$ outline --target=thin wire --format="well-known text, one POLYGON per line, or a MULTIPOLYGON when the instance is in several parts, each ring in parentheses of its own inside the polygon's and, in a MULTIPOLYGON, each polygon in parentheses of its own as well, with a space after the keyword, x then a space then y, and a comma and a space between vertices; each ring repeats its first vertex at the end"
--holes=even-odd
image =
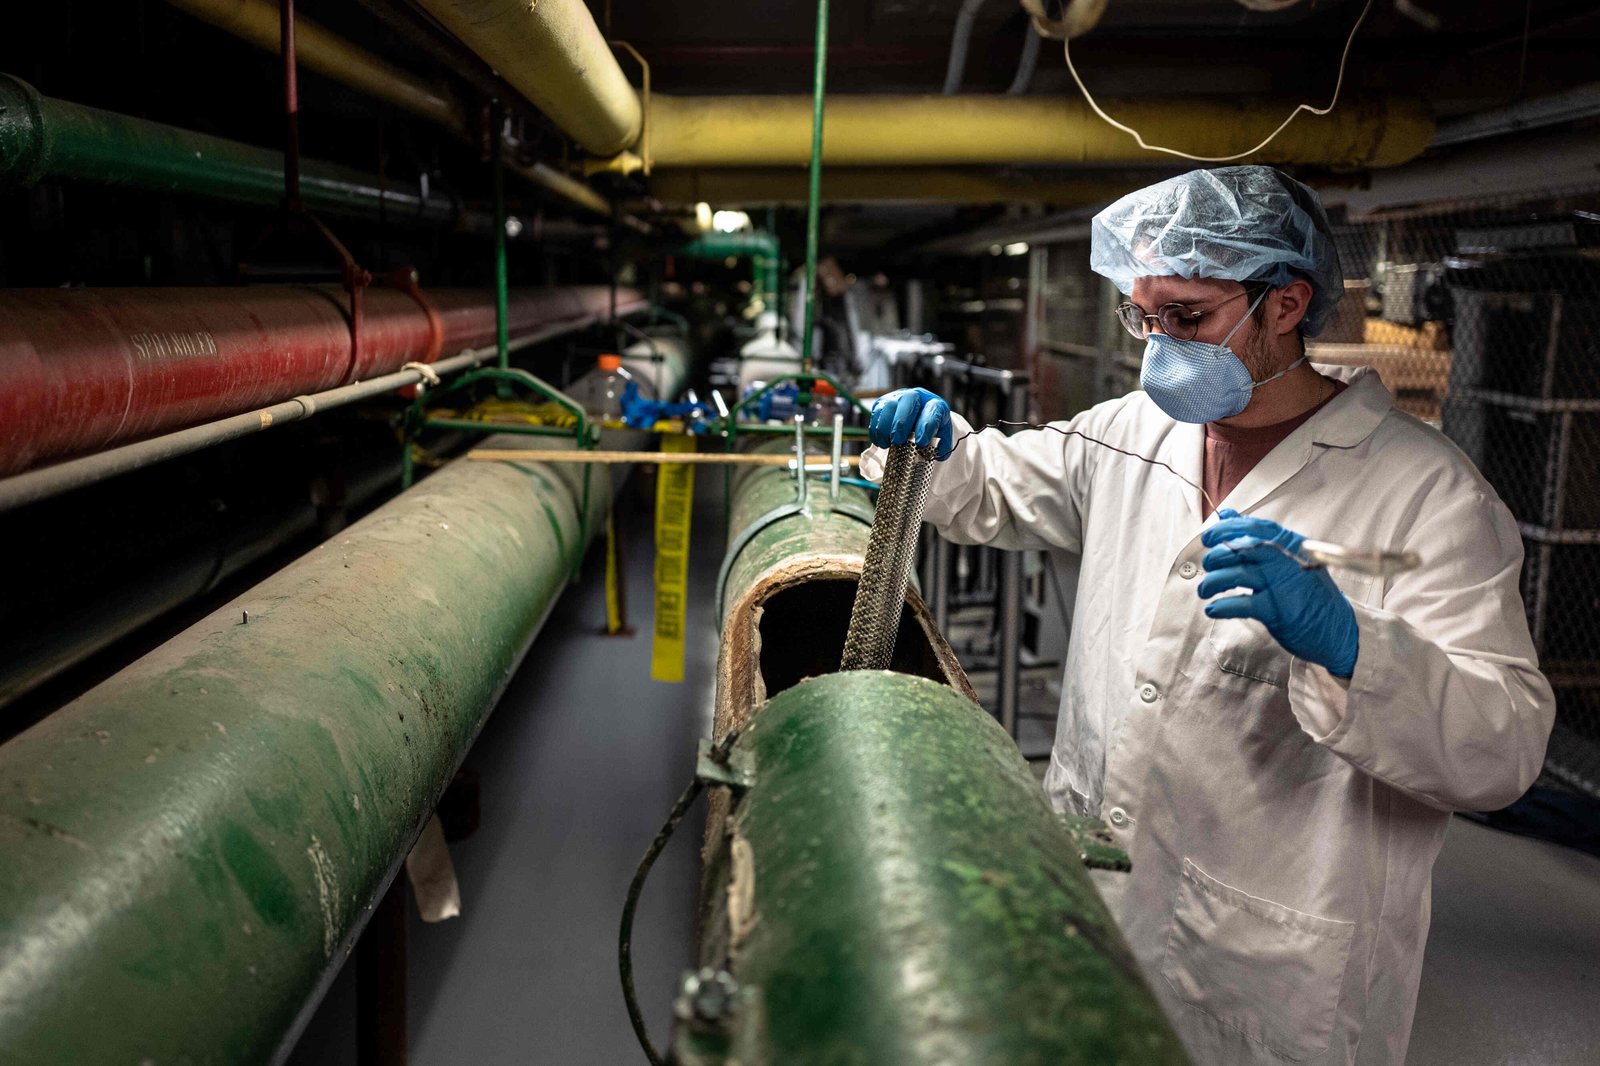
POLYGON ((1201 485, 1194 482, 1165 462, 1123 449, 1074 429, 1065 429, 1052 424, 1035 424, 1027 422, 999 419, 984 426, 969 431, 956 439, 951 450, 952 455, 966 438, 987 429, 1003 426, 1050 430, 1069 437, 1075 436, 1118 453, 1167 470, 1186 484, 1200 493, 1213 513, 1218 510, 1217 505, 1201 485))
MULTIPOLYGON (((1050 430, 1069 437, 1074 436, 1112 451, 1167 470, 1190 487, 1200 492, 1213 514, 1220 510, 1217 504, 1202 487, 1165 462, 1123 449, 1074 429, 1063 429, 1055 425, 999 419, 984 426, 970 430, 956 439, 951 450, 952 455, 964 440, 986 429, 1004 426, 1050 430)), ((1322 568, 1322 564, 1301 555, 1270 539, 1251 538, 1255 543, 1246 544, 1236 541, 1221 544, 1237 554, 1258 546, 1271 546, 1306 570, 1322 568)), ((1060 590, 1058 585, 1057 592, 1059 598, 1060 590)))
POLYGON ((1079 75, 1070 55, 1070 38, 1064 40, 1064 55, 1068 69, 1091 109, 1102 119, 1115 128, 1132 136, 1141 148, 1199 162, 1231 162, 1251 156, 1265 148, 1303 111, 1319 116, 1324 116, 1332 112, 1336 106, 1342 87, 1348 58, 1356 35, 1372 7, 1373 0, 1366 0, 1366 4, 1351 30, 1341 57, 1338 75, 1332 98, 1326 108, 1319 108, 1307 103, 1300 103, 1275 130, 1257 145, 1245 151, 1225 156, 1205 156, 1147 143, 1138 131, 1116 120, 1106 113, 1095 100, 1079 75))

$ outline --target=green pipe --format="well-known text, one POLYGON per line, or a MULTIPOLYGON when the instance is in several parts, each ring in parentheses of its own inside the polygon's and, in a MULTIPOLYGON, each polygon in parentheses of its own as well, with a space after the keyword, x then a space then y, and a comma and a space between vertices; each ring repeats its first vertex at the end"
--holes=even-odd
POLYGON ((802 346, 802 371, 810 372, 813 364, 813 339, 816 298, 816 283, 822 146, 823 142, 824 104, 828 17, 828 0, 818 0, 813 99, 813 115, 807 217, 805 329, 802 346))
MULTIPOLYGON (((286 1050, 340 964, 562 589, 582 544, 581 465, 458 461, 0 747, 0 1063, 260 1062, 286 1050)), ((519 438, 490 440, 488 446, 562 448, 571 444, 519 438)), ((586 526, 598 530, 612 494, 598 490, 586 526)))
POLYGON ((710 769, 711 780, 734 780, 722 819, 710 829, 700 964, 732 975, 731 997, 703 1000, 676 1032, 673 1060, 686 1066, 793 1064, 932 1064, 1094 1066, 1159 1066, 1189 1062, 1079 859, 1085 848, 1052 809, 1008 735, 976 703, 937 681, 902 674, 864 671, 814 677, 776 694, 736 739, 724 767, 710 769))
MULTIPOLYGON (((281 203, 284 189, 282 152, 46 97, 16 77, 0 74, 0 189, 57 179, 185 194, 260 205, 281 203)), ((492 224, 487 213, 465 210, 451 198, 380 181, 376 176, 334 164, 302 160, 301 192, 305 207, 315 212, 376 217, 382 207, 390 220, 412 220, 479 230, 492 224)))
POLYGON ((696 258, 715 260, 748 257, 752 259, 753 279, 756 293, 763 302, 765 310, 778 310, 779 294, 779 240, 771 231, 756 230, 751 232, 729 233, 707 232, 681 246, 680 254, 696 258))

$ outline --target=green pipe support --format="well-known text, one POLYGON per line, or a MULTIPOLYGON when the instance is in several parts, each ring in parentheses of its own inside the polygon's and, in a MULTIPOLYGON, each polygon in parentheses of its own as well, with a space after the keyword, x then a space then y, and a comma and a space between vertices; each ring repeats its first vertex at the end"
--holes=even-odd
MULTIPOLYGON (((585 466, 457 461, 0 747, 0 1063, 252 1063, 285 1052, 341 963, 564 586, 584 528, 599 530, 611 493, 593 492, 587 520, 578 511, 585 466)), ((502 437, 488 446, 570 448, 570 443, 502 437)))
POLYGON ((825 84, 829 10, 829 0, 817 0, 817 11, 811 141, 808 180, 804 328, 802 347, 802 369, 809 372, 813 367, 813 339, 815 318, 822 154, 824 137, 825 84))
POLYGON ((896 673, 863 671, 815 677, 775 695, 733 743, 727 763, 710 780, 737 779, 725 817, 711 827, 700 964, 732 975, 738 991, 677 1028, 673 1052, 680 1066, 971 1064, 975 1066, 1173 1066, 1189 1062, 1087 875, 1080 844, 1052 809, 1009 736, 975 703, 936 681, 896 673))
MULTIPOLYGON (((260 205, 277 205, 284 197, 283 153, 44 96, 19 79, 0 73, 0 190, 55 179, 185 194, 260 205)), ((427 195, 351 168, 304 159, 300 177, 302 199, 308 211, 373 217, 383 208, 391 220, 460 225, 469 229, 486 229, 494 223, 486 213, 466 210, 450 197, 427 195)))

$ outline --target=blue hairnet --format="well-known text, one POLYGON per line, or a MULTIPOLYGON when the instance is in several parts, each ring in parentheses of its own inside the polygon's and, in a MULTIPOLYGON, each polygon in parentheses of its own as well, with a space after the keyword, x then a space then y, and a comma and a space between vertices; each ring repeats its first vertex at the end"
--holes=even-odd
POLYGON ((1124 294, 1130 293, 1134 279, 1143 276, 1201 277, 1284 285, 1299 276, 1314 290, 1301 326, 1307 336, 1318 334, 1343 294, 1343 279, 1327 216, 1313 190, 1273 168, 1264 166, 1238 166, 1206 170, 1195 170, 1126 195, 1096 215, 1092 221, 1090 268, 1113 281, 1124 294))

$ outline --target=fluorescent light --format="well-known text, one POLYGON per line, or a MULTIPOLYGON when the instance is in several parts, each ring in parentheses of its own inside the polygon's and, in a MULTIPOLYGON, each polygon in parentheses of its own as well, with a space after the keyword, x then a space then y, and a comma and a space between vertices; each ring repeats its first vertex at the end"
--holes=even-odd
POLYGON ((713 213, 709 204, 705 202, 696 202, 695 208, 696 225, 702 233, 711 228, 713 220, 713 213))
POLYGON ((712 218, 712 228, 719 232, 728 233, 733 233, 749 228, 750 220, 747 212, 731 210, 721 210, 714 212, 712 218))
POLYGON ((1017 242, 1004 245, 1004 253, 1009 256, 1018 256, 1027 254, 1029 251, 1029 245, 1025 242, 1017 242))

